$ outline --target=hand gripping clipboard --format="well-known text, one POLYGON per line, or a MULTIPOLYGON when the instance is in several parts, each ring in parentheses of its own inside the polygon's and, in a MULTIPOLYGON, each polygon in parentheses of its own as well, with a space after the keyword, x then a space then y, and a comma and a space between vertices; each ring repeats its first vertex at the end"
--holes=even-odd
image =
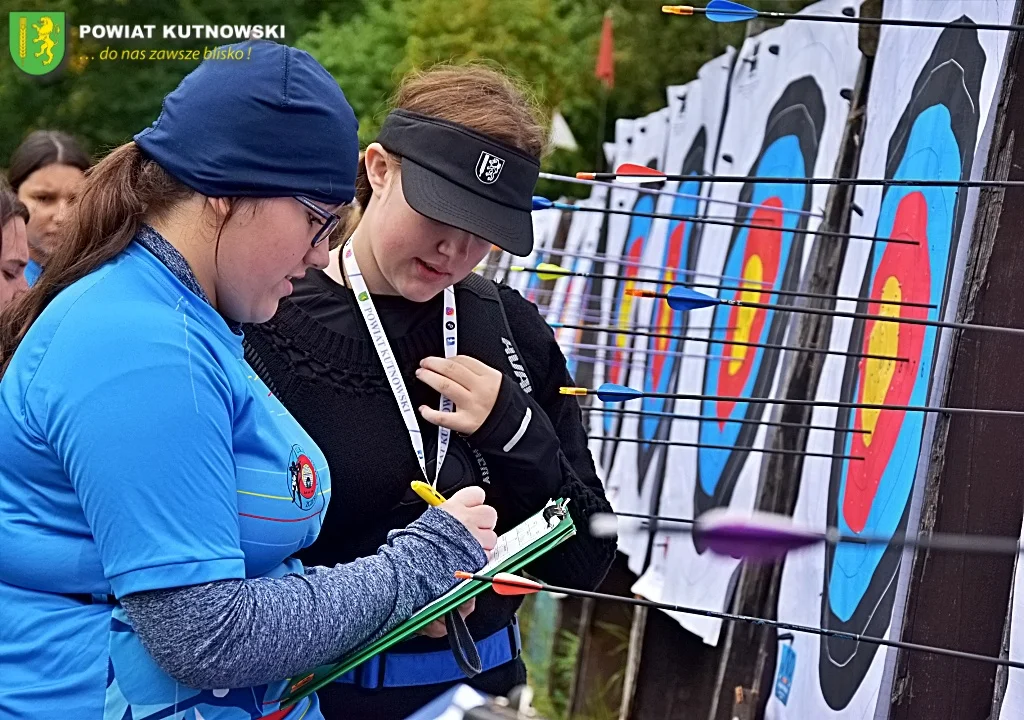
MULTIPOLYGON (((464 580, 442 596, 422 608, 409 618, 381 637, 352 652, 337 662, 313 668, 290 679, 284 696, 280 698, 281 708, 289 707, 345 673, 408 638, 425 625, 457 609, 460 605, 488 589, 491 583, 475 580, 464 580)), ((546 553, 575 534, 576 530, 567 508, 568 499, 549 501, 546 507, 516 527, 500 536, 487 565, 476 574, 492 577, 499 572, 515 572, 546 553)), ((273 704, 279 700, 268 700, 264 704, 273 704)))

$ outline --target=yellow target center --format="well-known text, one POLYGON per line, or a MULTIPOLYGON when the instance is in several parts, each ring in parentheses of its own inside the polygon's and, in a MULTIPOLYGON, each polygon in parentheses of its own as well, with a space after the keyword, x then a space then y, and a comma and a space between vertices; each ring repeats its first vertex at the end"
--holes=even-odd
MULTIPOLYGON (((744 281, 741 285, 742 290, 739 294, 739 300, 743 302, 758 302, 761 294, 760 290, 763 286, 762 282, 764 275, 762 262, 760 256, 752 255, 745 264, 742 274, 744 281)), ((732 339, 739 342, 750 342, 753 325, 758 309, 749 307, 739 307, 737 313, 736 326, 732 339)), ((742 345, 728 345, 729 362, 727 368, 728 374, 732 376, 739 372, 750 348, 742 345)))
MULTIPOLYGON (((870 404, 883 404, 895 371, 899 339, 899 322, 875 321, 868 342, 868 354, 889 356, 889 359, 868 358, 865 365, 863 402, 870 404)), ((882 292, 882 303, 878 314, 886 317, 899 318, 900 306, 887 303, 899 302, 903 296, 898 279, 890 275, 885 281, 882 292)), ((863 442, 866 447, 870 445, 880 413, 880 409, 862 409, 863 429, 868 431, 863 437, 863 442)))

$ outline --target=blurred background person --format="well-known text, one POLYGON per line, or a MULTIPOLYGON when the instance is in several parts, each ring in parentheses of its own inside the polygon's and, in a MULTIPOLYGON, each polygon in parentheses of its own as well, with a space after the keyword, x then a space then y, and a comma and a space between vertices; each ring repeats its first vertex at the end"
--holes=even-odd
POLYGON ((34 283, 54 251, 57 240, 57 229, 68 205, 74 198, 87 170, 92 164, 92 159, 75 138, 63 132, 48 130, 38 130, 29 134, 13 153, 8 168, 8 180, 17 197, 28 209, 30 216, 27 228, 30 259, 25 271, 25 278, 30 286, 34 283))
POLYGON ((27 289, 27 283, 24 272, 29 259, 26 224, 29 220, 29 213, 25 206, 0 178, 0 312, 16 297, 27 289))

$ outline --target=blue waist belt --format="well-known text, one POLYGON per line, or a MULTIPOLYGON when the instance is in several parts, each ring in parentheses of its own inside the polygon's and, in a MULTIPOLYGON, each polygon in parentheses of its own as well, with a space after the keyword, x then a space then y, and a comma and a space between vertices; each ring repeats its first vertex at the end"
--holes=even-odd
MULTIPOLYGON (((443 683, 466 679, 466 674, 459 666, 451 649, 424 653, 382 653, 337 678, 334 682, 355 684, 365 689, 428 685, 443 683)), ((480 657, 482 671, 490 670, 517 658, 521 650, 521 640, 517 617, 514 616, 510 624, 489 636, 475 642, 480 657)))

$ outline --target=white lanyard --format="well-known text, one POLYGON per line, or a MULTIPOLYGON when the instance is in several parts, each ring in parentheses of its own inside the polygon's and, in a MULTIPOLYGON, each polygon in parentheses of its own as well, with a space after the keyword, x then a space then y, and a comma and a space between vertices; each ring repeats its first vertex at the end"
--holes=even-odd
MULTIPOLYGON (((362 315, 404 421, 425 480, 429 483, 420 428, 409 394, 369 292, 361 274, 351 244, 351 238, 346 243, 341 253, 345 271, 362 315)), ((443 340, 445 357, 449 358, 457 354, 457 320, 454 289, 450 286, 444 289, 444 313, 442 317, 443 340)), ((450 429, 439 426, 435 477, 432 485, 435 489, 450 440, 450 429)), ((451 412, 454 406, 450 399, 441 394, 440 403, 440 412, 451 412)))

